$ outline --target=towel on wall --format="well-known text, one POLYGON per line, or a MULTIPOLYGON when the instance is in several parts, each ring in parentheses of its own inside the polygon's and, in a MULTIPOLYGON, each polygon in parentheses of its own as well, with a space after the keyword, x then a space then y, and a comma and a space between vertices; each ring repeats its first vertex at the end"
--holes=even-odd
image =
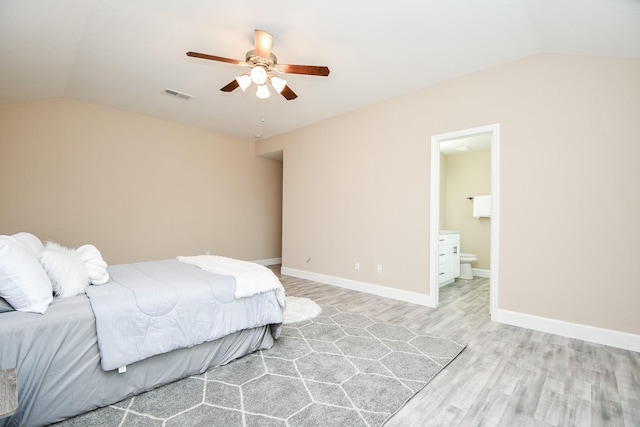
POLYGON ((473 218, 487 217, 491 216, 491 195, 483 195, 481 196, 474 196, 473 201, 473 215, 472 213, 473 218))

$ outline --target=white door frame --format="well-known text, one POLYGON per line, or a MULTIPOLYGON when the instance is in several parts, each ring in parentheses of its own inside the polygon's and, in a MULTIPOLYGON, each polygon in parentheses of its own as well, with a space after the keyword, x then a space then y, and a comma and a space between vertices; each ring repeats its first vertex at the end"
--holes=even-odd
POLYGON ((431 306, 435 307, 439 306, 438 252, 440 221, 439 215, 440 211, 440 144, 444 141, 482 134, 491 133, 491 210, 490 263, 490 311, 493 315, 496 311, 498 305, 499 249, 499 205, 500 195, 499 190, 500 154, 500 124, 494 124, 443 134, 431 136, 430 208, 430 280, 430 293, 431 306))

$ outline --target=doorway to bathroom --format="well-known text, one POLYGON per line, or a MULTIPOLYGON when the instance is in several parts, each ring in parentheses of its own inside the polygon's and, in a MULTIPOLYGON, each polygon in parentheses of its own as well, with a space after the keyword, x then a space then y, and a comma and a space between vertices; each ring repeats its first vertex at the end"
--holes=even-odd
MULTIPOLYGON (((494 313, 497 306, 498 297, 499 209, 499 160, 500 128, 499 124, 485 126, 432 136, 431 142, 430 235, 430 294, 433 307, 437 307, 439 303, 439 293, 438 248, 440 231, 445 222, 443 217, 445 210, 444 201, 442 197, 442 186, 446 177, 443 173, 447 166, 442 164, 443 150, 452 150, 456 152, 467 149, 479 151, 483 149, 490 150, 490 185, 491 205, 491 217, 481 219, 489 229, 489 251, 481 256, 489 258, 489 262, 481 263, 488 269, 480 269, 480 274, 486 274, 489 278, 490 298, 490 312, 494 313)), ((471 218, 472 199, 466 199, 479 194, 469 194, 462 200, 468 204, 467 212, 471 218)), ((464 235, 460 238, 464 241, 464 235)))

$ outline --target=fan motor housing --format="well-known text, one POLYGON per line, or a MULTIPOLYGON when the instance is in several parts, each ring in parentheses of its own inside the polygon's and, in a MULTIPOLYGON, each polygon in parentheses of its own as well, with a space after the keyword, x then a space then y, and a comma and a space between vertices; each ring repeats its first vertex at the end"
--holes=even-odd
POLYGON ((245 61, 250 67, 254 67, 257 65, 261 65, 266 66, 267 70, 270 71, 283 72, 278 70, 277 63, 277 57, 271 52, 269 58, 263 58, 256 55, 256 50, 251 50, 246 53, 245 57, 245 61))

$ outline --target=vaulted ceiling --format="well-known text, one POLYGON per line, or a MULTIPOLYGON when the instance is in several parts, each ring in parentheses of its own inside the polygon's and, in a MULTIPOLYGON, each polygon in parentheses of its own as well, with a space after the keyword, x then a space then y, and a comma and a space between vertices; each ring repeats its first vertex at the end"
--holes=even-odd
POLYGON ((172 121, 248 139, 275 135, 456 77, 540 53, 552 53, 640 58, 640 0, 354 0, 335 2, 288 0, 265 2, 241 0, 0 0, 0 103, 59 97, 66 97, 172 121), (264 101, 257 99, 254 90, 226 92, 218 90, 246 70, 236 65, 186 57, 187 50, 241 60, 253 46, 253 29, 262 29, 274 35, 273 50, 280 64, 327 65, 332 73, 327 77, 288 74, 283 76, 299 97, 291 102, 276 94, 264 101), (166 88, 193 95, 189 101, 163 93, 166 88))

